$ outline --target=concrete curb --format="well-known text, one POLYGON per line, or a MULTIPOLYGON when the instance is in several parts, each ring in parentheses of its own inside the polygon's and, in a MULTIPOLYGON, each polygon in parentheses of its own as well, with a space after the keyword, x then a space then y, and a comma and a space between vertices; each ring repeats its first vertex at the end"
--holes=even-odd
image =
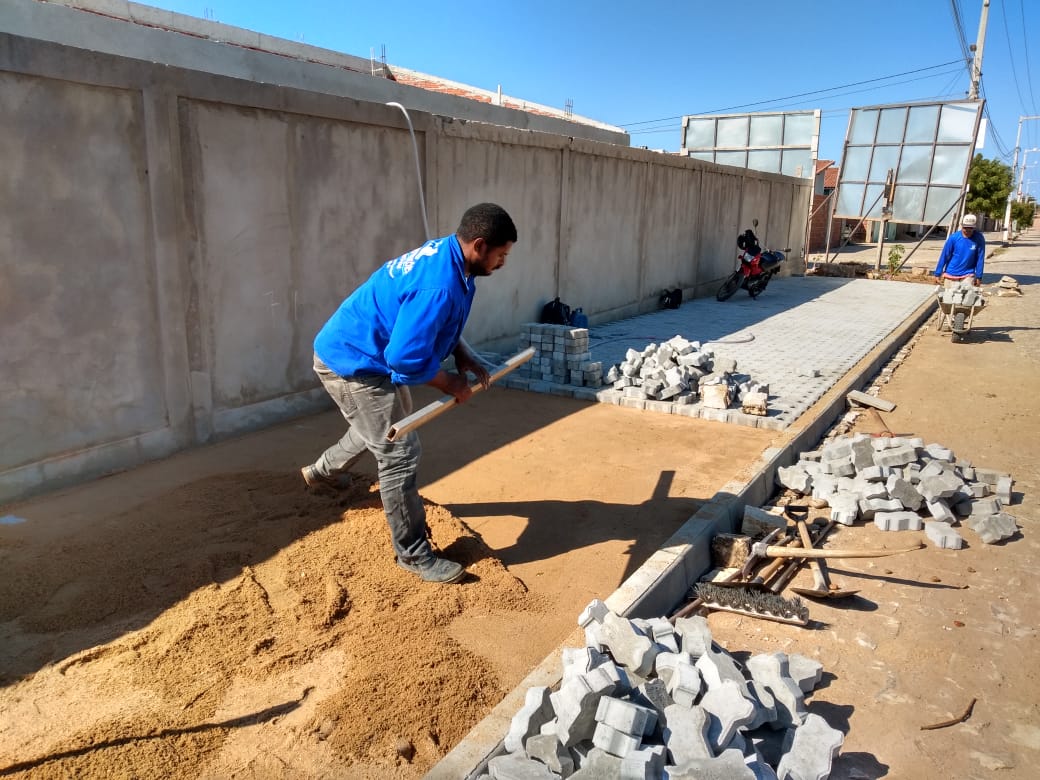
MULTIPOLYGON (((604 602, 611 610, 623 616, 648 618, 667 614, 685 597, 693 583, 710 567, 710 540, 716 533, 737 531, 745 505, 759 506, 767 501, 775 490, 775 476, 780 467, 791 465, 801 452, 813 448, 845 410, 847 393, 862 388, 934 312, 937 306, 933 298, 922 304, 862 360, 803 417, 812 416, 805 423, 791 425, 785 442, 781 446, 765 449, 749 480, 728 483, 703 506, 604 602)), ((563 648, 584 645, 584 633, 577 628, 515 688, 452 750, 424 776, 432 780, 473 779, 485 771, 488 760, 503 751, 502 742, 513 716, 523 705, 527 688, 538 685, 556 687, 561 679, 563 648)))

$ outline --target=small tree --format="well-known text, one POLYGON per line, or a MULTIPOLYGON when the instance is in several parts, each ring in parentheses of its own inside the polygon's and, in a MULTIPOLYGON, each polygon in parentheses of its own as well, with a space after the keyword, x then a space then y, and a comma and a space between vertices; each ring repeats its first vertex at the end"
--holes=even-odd
POLYGON ((1029 201, 1012 203, 1011 217, 1013 222, 1017 223, 1019 229, 1032 226, 1035 214, 1035 210, 1036 206, 1035 201, 1029 201))
POLYGON ((985 158, 977 153, 970 166, 968 179, 970 187, 965 210, 970 213, 985 214, 994 219, 1000 220, 1004 217, 1008 196, 1011 192, 1013 181, 1012 169, 998 160, 985 158))

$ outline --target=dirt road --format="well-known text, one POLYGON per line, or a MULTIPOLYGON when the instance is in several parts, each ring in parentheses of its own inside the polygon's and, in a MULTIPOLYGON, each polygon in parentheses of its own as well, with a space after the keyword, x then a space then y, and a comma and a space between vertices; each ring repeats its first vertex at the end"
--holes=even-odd
MULTIPOLYGON (((1014 499, 1008 511, 1017 517, 1021 534, 996 545, 983 545, 970 529, 960 529, 968 545, 960 551, 934 549, 873 561, 834 561, 834 580, 861 593, 854 599, 811 604, 812 627, 801 629, 718 613, 709 619, 718 640, 735 651, 800 653, 817 658, 825 666, 825 687, 816 693, 809 708, 848 734, 831 778, 1035 778, 1040 752, 1040 683, 1038 643, 1040 584, 1035 572, 1040 546, 1040 418, 1033 395, 1040 384, 1040 239, 1029 235, 1009 251, 999 252, 987 264, 987 282, 1009 274, 1023 283, 1024 297, 991 297, 965 342, 957 345, 933 329, 934 319, 921 330, 909 355, 882 389, 883 397, 898 404, 893 412, 880 415, 889 429, 943 444, 974 465, 1007 471, 1015 478, 1014 499), (920 730, 924 726, 960 716, 973 698, 977 700, 969 720, 940 730, 920 730)), ((827 546, 898 546, 925 538, 923 532, 883 532, 868 524, 840 530, 827 546)), ((881 432, 873 418, 863 415, 854 431, 881 432)), ((799 584, 810 585, 811 577, 805 571, 799 584)))

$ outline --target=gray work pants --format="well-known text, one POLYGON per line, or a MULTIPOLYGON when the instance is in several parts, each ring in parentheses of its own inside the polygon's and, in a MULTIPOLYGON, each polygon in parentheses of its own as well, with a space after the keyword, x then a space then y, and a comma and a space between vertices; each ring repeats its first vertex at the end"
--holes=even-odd
POLYGON ((405 392, 404 399, 388 376, 364 376, 344 378, 334 373, 315 354, 314 371, 348 422, 348 430, 341 439, 326 450, 314 464, 321 474, 328 476, 347 471, 368 449, 377 461, 381 496, 396 554, 405 563, 415 563, 432 554, 424 506, 417 488, 417 473, 421 450, 418 434, 413 431, 399 441, 391 442, 386 438, 391 425, 409 412, 410 398, 405 392))

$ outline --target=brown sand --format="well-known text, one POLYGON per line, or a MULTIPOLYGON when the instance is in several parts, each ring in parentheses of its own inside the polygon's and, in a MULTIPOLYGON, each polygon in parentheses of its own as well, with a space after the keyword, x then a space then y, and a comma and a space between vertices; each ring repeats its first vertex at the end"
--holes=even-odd
POLYGON ((25 777, 283 776, 280 766, 288 757, 309 776, 416 777, 462 737, 504 694, 490 664, 465 649, 450 635, 451 622, 462 613, 537 612, 545 605, 510 574, 463 524, 440 506, 427 505, 434 544, 468 566, 470 581, 462 586, 427 585, 395 566, 378 493, 365 484, 346 498, 303 490, 297 475, 255 472, 191 483, 111 519, 110 528, 135 530, 130 534, 65 536, 48 557, 14 558, 6 571, 0 601, 4 640, 2 654, 6 709, 5 751, 17 749, 0 763, 25 777), (410 764, 397 754, 398 740, 415 751, 410 764), (180 541, 208 538, 202 551, 180 541), (40 730, 41 715, 51 726, 40 730))

